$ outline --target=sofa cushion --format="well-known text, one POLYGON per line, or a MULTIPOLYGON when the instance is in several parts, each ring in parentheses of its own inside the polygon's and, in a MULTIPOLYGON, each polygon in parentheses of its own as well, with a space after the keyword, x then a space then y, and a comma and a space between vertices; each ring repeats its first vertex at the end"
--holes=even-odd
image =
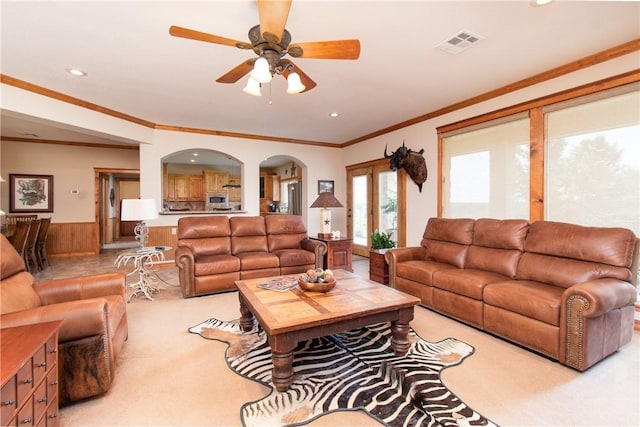
POLYGON ((430 218, 424 231, 421 246, 426 248, 425 255, 425 259, 442 263, 450 264, 459 268, 463 268, 468 247, 472 243, 473 237, 474 220, 470 219, 430 218))
POLYGON ((433 287, 448 291, 460 295, 466 296, 473 299, 482 301, 483 297, 483 288, 489 283, 505 281, 509 277, 488 271, 469 269, 448 269, 434 272, 433 277, 433 287))
POLYGON ((268 252, 268 248, 264 218, 260 216, 255 217, 232 217, 229 219, 231 231, 231 254, 236 255, 247 252, 268 252))
POLYGON ((529 318, 532 318, 554 326, 560 326, 561 303, 564 289, 559 287, 538 282, 525 280, 513 281, 508 281, 492 283, 485 286, 484 291, 484 302, 489 305, 513 312, 529 318))
POLYGON ((180 218, 178 222, 178 239, 199 239, 215 237, 227 237, 231 235, 229 220, 226 216, 194 216, 180 218))
POLYGON ((270 252, 275 252, 282 249, 299 249, 302 247, 301 242, 308 237, 305 225, 301 216, 289 215, 269 215, 265 217, 265 222, 268 239, 268 248, 270 252))
POLYGON ((630 268, 634 260, 634 252, 637 239, 631 230, 620 228, 594 227, 587 227, 573 224, 548 221, 538 221, 531 224, 525 243, 525 251, 535 253, 594 262, 625 268, 630 268))
POLYGON ((178 247, 186 247, 191 251, 196 259, 196 262, 199 262, 200 257, 204 256, 219 255, 231 255, 231 239, 228 237, 209 237, 211 238, 189 239, 183 239, 178 241, 178 247))
POLYGON ((275 268, 279 267, 279 260, 277 255, 266 252, 243 252, 236 255, 240 261, 240 270, 244 271, 249 270, 253 270, 269 268, 275 268))
POLYGON ((231 255, 207 255, 199 257, 194 267, 195 272, 195 276, 202 276, 226 273, 237 272, 240 270, 240 259, 231 255))
POLYGON ((408 261, 399 262, 396 266, 395 272, 396 276, 427 285, 432 287, 432 278, 434 272, 447 269, 453 269, 457 268, 449 264, 434 261, 418 260, 410 260, 408 261))
POLYGON ((482 218, 477 220, 473 231, 473 238, 472 245, 500 249, 514 249, 520 251, 524 250, 525 239, 527 235, 529 227, 528 220, 512 219, 503 220, 482 218))
POLYGON ((499 274, 511 279, 515 278, 517 268, 522 252, 517 250, 499 249, 471 245, 468 250, 465 262, 465 269, 482 270, 499 274))
POLYGON ((472 243, 474 230, 474 220, 465 218, 434 218, 429 218, 423 235, 423 239, 433 240, 437 240, 456 243, 464 245, 468 245, 472 243))
POLYGON ((298 266, 315 264, 316 260, 315 258, 315 254, 306 250, 300 249, 285 249, 281 250, 278 250, 271 252, 279 258, 280 267, 298 266))

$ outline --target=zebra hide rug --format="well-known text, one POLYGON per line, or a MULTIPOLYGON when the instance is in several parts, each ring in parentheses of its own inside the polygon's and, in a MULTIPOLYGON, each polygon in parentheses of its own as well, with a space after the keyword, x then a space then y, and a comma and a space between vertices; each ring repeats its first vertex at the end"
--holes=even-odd
POLYGON ((362 410, 376 420, 387 426, 447 426, 494 425, 493 423, 469 407, 442 383, 440 377, 442 369, 459 364, 474 351, 473 347, 451 337, 435 344, 426 341, 410 330, 411 348, 405 356, 395 357, 390 344, 390 323, 383 323, 299 343, 294 353, 294 382, 287 392, 276 392, 271 381, 272 368, 270 348, 265 334, 260 327, 243 334, 238 320, 228 321, 210 319, 188 330, 205 338, 227 342, 226 361, 231 369, 242 376, 272 387, 272 392, 261 400, 244 404, 241 410, 241 419, 244 426, 280 426, 305 424, 326 413, 341 410, 362 410))

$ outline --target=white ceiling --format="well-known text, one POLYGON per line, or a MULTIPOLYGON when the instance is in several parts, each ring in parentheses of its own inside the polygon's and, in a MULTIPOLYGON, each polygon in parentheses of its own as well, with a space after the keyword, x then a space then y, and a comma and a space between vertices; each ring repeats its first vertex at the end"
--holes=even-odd
MULTIPOLYGON (((248 50, 172 37, 167 33, 171 24, 248 42, 247 31, 259 22, 254 1, 101 1, 1 1, 1 70, 3 74, 154 123, 340 144, 635 39, 640 36, 640 1, 557 1, 540 8, 527 1, 322 1, 294 0, 286 26, 295 42, 358 38, 361 43, 361 55, 357 61, 339 60, 293 59, 296 64, 318 84, 314 90, 298 95, 285 94, 286 82, 282 77, 263 88, 261 99, 242 93, 246 78, 232 85, 216 83, 215 79, 255 54, 248 50), (437 44, 465 29, 483 37, 482 41, 456 56, 436 49, 437 44), (76 67, 89 73, 81 78, 71 76, 64 69, 76 67), (328 114, 335 111, 342 115, 333 120, 328 114)), ((1 136, 27 138, 36 133, 37 138, 104 142, 105 136, 40 122, 2 110, 1 136)))

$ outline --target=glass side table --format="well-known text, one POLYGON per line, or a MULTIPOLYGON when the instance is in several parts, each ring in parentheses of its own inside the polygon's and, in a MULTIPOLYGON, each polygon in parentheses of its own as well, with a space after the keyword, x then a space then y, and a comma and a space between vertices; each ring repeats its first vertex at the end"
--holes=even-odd
POLYGON ((158 246, 154 247, 147 247, 135 250, 128 250, 120 253, 114 262, 115 266, 119 268, 133 262, 134 269, 126 276, 138 274, 138 281, 128 284, 128 287, 134 290, 129 297, 128 302, 139 295, 143 295, 148 299, 153 301, 153 295, 159 292, 158 280, 152 269, 152 264, 160 261, 164 261, 164 252, 171 250, 170 246, 158 246))

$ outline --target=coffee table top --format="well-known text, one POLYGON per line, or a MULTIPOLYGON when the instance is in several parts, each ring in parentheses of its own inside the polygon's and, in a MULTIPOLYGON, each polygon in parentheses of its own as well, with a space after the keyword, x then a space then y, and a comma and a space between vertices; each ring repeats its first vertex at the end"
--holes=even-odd
POLYGON ((333 289, 326 293, 306 292, 297 287, 289 291, 281 292, 260 288, 258 285, 274 278, 262 278, 236 281, 236 286, 253 314, 257 317, 260 323, 269 334, 276 334, 305 329, 309 327, 327 322, 333 322, 411 307, 420 303, 419 299, 392 288, 366 280, 344 270, 333 270, 337 283, 333 289))

